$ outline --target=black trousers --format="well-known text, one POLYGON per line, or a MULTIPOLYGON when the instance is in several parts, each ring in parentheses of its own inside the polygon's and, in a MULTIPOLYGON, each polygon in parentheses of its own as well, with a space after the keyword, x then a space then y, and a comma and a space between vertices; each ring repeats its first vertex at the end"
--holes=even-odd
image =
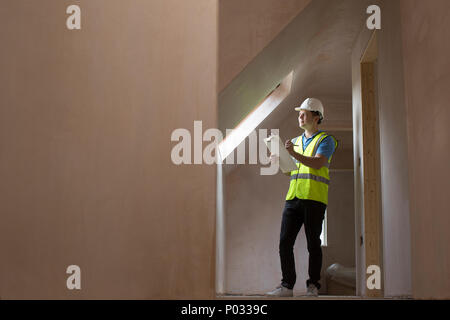
POLYGON ((279 247, 280 261, 281 259, 282 279, 281 284, 289 289, 293 289, 296 281, 295 261, 293 250, 294 244, 302 225, 304 225, 309 255, 309 266, 308 268, 309 278, 306 283, 307 287, 311 282, 320 290, 320 275, 322 264, 322 254, 320 237, 322 230, 322 224, 327 206, 323 203, 311 200, 302 200, 295 198, 292 200, 286 200, 285 207, 283 213, 281 227, 279 247))

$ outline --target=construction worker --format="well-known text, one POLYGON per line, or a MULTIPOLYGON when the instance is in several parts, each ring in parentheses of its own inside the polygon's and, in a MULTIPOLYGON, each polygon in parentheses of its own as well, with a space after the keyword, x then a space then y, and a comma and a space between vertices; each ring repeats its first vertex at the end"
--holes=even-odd
MULTIPOLYGON (((295 263, 293 249, 296 238, 303 224, 304 225, 309 255, 309 278, 306 283, 308 296, 318 296, 320 275, 322 264, 322 254, 320 237, 322 230, 322 225, 328 201, 329 169, 332 156, 337 146, 337 142, 334 137, 318 129, 324 117, 324 109, 322 104, 318 99, 309 98, 294 110, 299 111, 299 127, 305 131, 301 136, 285 142, 285 147, 296 162, 298 170, 290 172, 290 185, 287 195, 282 217, 279 247, 282 275, 281 284, 274 290, 266 294, 270 296, 283 297, 292 297, 296 278, 295 263)), ((271 156, 271 161, 277 161, 276 156, 271 156)))

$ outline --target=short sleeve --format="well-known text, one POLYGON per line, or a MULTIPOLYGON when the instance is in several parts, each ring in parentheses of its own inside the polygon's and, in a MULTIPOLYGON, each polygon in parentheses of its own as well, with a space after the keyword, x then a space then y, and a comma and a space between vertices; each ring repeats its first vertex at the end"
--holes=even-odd
POLYGON ((291 141, 294 145, 295 144, 297 139, 298 139, 298 137, 294 137, 296 138, 291 139, 291 141))
POLYGON ((329 161, 330 158, 334 152, 336 147, 334 138, 332 136, 328 136, 322 140, 318 147, 316 154, 320 154, 326 156, 329 161))

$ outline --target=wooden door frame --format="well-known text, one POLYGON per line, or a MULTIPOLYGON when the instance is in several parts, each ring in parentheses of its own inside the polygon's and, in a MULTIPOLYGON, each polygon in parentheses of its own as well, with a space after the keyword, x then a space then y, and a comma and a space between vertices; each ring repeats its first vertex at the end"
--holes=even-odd
POLYGON ((363 228, 362 233, 363 237, 365 260, 365 269, 372 265, 379 266, 381 287, 380 289, 370 289, 366 286, 367 280, 370 275, 366 273, 365 296, 370 297, 384 297, 384 291, 382 257, 382 231, 381 208, 381 193, 379 132, 377 94, 377 64, 378 54, 377 33, 374 31, 362 56, 360 61, 361 73, 361 101, 362 141, 363 151, 362 149, 363 182, 363 228))

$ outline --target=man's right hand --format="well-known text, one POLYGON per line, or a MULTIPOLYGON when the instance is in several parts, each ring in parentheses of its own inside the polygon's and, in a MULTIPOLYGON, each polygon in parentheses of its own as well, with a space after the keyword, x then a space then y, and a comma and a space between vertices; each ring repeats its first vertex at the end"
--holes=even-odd
POLYGON ((294 145, 291 140, 286 140, 285 143, 285 147, 287 150, 291 155, 295 152, 294 149, 294 145))

